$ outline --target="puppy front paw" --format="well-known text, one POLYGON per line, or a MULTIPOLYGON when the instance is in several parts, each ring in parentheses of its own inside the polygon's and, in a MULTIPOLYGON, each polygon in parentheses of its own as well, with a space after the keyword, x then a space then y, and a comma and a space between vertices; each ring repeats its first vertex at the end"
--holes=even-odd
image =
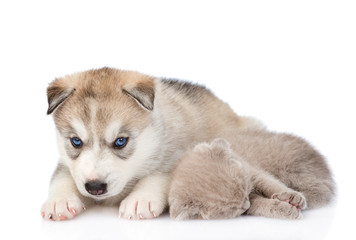
POLYGON ((136 193, 132 193, 121 202, 119 210, 120 218, 132 219, 135 220, 150 219, 158 217, 164 210, 166 208, 167 202, 164 198, 156 197, 152 196, 152 194, 136 193))
POLYGON ((79 197, 74 194, 72 196, 66 197, 61 196, 51 197, 42 205, 41 212, 42 218, 48 220, 56 221, 60 221, 64 220, 71 219, 81 212, 86 209, 84 205, 79 198, 79 197))
POLYGON ((294 191, 290 191, 292 192, 284 192, 276 194, 273 194, 272 197, 273 199, 277 199, 288 203, 292 206, 297 208, 298 210, 307 208, 307 204, 306 199, 302 193, 294 191))

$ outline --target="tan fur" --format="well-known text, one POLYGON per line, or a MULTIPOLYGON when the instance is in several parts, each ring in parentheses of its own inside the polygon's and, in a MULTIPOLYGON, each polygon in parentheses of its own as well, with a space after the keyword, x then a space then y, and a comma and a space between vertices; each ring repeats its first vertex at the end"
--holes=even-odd
POLYGON ((320 207, 330 202, 334 194, 335 185, 330 172, 323 157, 305 141, 297 137, 287 134, 280 134, 259 130, 250 129, 221 134, 232 144, 230 149, 229 144, 221 144, 222 140, 215 140, 209 145, 205 143, 197 145, 192 151, 188 151, 179 163, 174 172, 169 195, 170 213, 172 218, 178 219, 205 218, 203 219, 236 217, 246 211, 246 214, 277 218, 298 219, 302 217, 301 209, 320 207), (251 205, 249 209, 240 207, 247 197, 248 196, 251 205))
POLYGON ((58 143, 61 156, 58 167, 51 181, 49 198, 42 207, 44 217, 56 220, 69 219, 81 211, 77 206, 89 206, 95 203, 108 204, 120 204, 120 216, 131 219, 151 218, 160 215, 167 206, 168 185, 171 172, 179 158, 193 145, 219 137, 221 133, 235 131, 239 129, 263 127, 255 119, 238 117, 228 105, 217 98, 207 89, 198 85, 178 81, 159 79, 135 72, 118 70, 109 68, 104 68, 74 74, 56 79, 48 88, 48 114, 53 114, 58 136, 58 143), (84 183, 95 180, 107 183, 108 189, 107 193, 99 196, 92 196, 85 190, 84 183), (128 145, 119 150, 113 149, 113 143, 117 137, 128 137, 128 145), (64 203, 69 199, 74 203, 76 214, 73 215, 70 208, 55 208, 59 201, 64 203), (83 139, 83 148, 74 149, 70 141, 74 136, 83 139))
POLYGON ((242 157, 248 161, 250 165, 263 170, 290 188, 302 193, 307 199, 308 208, 315 208, 323 206, 330 202, 335 192, 335 184, 332 178, 332 174, 327 165, 325 158, 308 143, 304 140, 290 134, 268 132, 261 130, 257 131, 251 130, 246 130, 233 134, 230 133, 223 135, 231 144, 232 149, 242 157))
POLYGON ((181 220, 188 219, 200 219, 232 218, 238 216, 245 212, 250 206, 249 195, 252 189, 251 178, 249 169, 238 157, 233 155, 228 143, 224 140, 218 139, 209 144, 204 143, 196 146, 194 150, 188 151, 185 155, 179 162, 176 169, 174 170, 169 195, 170 216, 175 219, 181 220))

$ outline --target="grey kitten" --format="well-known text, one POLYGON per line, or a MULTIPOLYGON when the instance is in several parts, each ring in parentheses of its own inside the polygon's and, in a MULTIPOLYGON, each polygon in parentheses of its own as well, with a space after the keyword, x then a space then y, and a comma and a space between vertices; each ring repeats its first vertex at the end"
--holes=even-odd
POLYGON ((265 131, 257 131, 248 130, 233 134, 223 135, 228 141, 221 139, 216 139, 210 144, 205 143, 199 144, 192 150, 187 152, 178 164, 173 173, 169 195, 170 216, 175 219, 204 219, 231 218, 246 214, 276 218, 297 219, 302 217, 301 210, 307 208, 314 208, 322 206, 330 202, 334 194, 335 185, 324 159, 321 155, 302 139, 288 134, 278 134, 265 131))

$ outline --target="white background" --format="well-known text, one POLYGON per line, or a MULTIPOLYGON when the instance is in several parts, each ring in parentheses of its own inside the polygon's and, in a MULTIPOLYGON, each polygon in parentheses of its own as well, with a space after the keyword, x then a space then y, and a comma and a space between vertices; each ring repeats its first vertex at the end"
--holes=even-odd
POLYGON ((0 148, 1 152, 0 191, 1 235, 9 239, 312 239, 340 239, 340 235, 355 239, 355 190, 356 142, 355 138, 356 68, 356 10, 354 1, 308 1, 125 1, 0 1, 0 148), (338 185, 338 197, 335 203, 325 208, 304 212, 304 220, 296 221, 277 220, 245 216, 231 220, 174 222, 166 215, 155 220, 137 222, 118 219, 118 211, 114 208, 97 208, 89 211, 71 221, 57 223, 43 221, 40 216, 40 208, 47 195, 49 181, 59 156, 56 147, 54 125, 51 118, 45 115, 47 106, 46 87, 56 77, 75 72, 105 66, 134 70, 157 76, 173 77, 190 80, 204 84, 214 91, 216 95, 228 102, 238 114, 257 116, 272 130, 295 133, 307 139, 327 157, 338 185))

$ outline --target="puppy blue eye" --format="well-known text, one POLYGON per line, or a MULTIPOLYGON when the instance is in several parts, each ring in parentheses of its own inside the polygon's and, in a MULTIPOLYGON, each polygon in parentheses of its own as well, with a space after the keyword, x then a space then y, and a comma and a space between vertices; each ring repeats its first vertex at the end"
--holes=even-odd
POLYGON ((128 138, 124 137, 120 137, 116 139, 114 143, 114 147, 118 149, 120 149, 126 146, 127 142, 128 142, 128 138))
POLYGON ((71 142, 73 146, 73 147, 78 148, 82 147, 83 144, 81 139, 77 137, 73 137, 72 139, 71 137, 71 142))

